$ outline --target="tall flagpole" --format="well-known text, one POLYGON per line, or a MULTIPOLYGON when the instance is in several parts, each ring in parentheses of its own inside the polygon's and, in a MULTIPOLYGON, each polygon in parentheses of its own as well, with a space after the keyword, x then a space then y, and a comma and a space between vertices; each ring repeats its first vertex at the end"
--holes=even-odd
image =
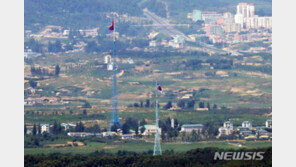
MULTIPOLYGON (((160 142, 159 124, 158 115, 158 101, 157 90, 156 91, 156 105, 155 103, 156 107, 155 105, 156 111, 155 110, 156 114, 156 130, 155 137, 154 146, 154 150, 153 155, 155 155, 153 156, 162 155, 162 152, 160 142)), ((156 86, 155 84, 156 88, 157 88, 158 84, 157 86, 157 80, 156 82, 156 86)))
POLYGON ((118 129, 119 128, 120 128, 119 112, 118 109, 118 99, 117 84, 117 80, 116 76, 117 72, 116 53, 116 37, 115 14, 114 15, 114 20, 113 44, 113 89, 112 104, 112 108, 111 117, 110 126, 109 128, 111 132, 111 126, 116 125, 118 129))

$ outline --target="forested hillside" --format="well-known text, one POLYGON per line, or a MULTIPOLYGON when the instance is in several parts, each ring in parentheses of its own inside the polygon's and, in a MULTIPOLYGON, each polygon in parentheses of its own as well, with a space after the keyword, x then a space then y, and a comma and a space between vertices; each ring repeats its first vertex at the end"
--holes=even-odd
MULTIPOLYGON (((106 12, 116 12, 120 14, 127 14, 131 16, 142 16, 143 14, 142 9, 147 8, 161 17, 166 17, 167 11, 172 18, 183 19, 187 13, 192 11, 194 9, 222 12, 228 11, 235 12, 235 5, 240 2, 236 0, 178 0, 115 0, 111 1, 101 0, 44 0, 40 1, 32 0, 24 0, 25 12, 25 29, 38 30, 38 28, 48 25, 59 25, 63 27, 74 28, 86 28, 98 26, 99 24, 104 22, 106 12)), ((241 2, 255 3, 256 9, 256 14, 261 15, 271 15, 271 0, 246 0, 241 2)))

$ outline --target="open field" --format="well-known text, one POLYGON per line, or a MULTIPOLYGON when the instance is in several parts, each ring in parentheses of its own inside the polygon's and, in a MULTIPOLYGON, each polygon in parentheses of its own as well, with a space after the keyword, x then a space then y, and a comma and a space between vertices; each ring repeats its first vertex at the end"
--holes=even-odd
MULTIPOLYGON (((103 143, 89 143, 85 146, 70 147, 52 148, 25 148, 24 154, 44 154, 57 153, 55 152, 61 153, 84 154, 93 153, 91 152, 99 151, 103 150, 107 152, 115 153, 119 150, 123 150, 137 152, 145 152, 149 150, 153 150, 153 143, 142 143, 142 142, 138 144, 134 143, 114 144, 110 145, 103 143)), ((246 141, 238 142, 242 144, 242 147, 239 147, 234 144, 229 143, 225 141, 209 141, 205 142, 195 142, 187 144, 173 143, 162 143, 162 151, 169 150, 173 150, 176 152, 185 152, 195 148, 216 147, 223 149, 238 149, 243 147, 246 148, 260 148, 271 147, 271 142, 267 141, 246 141)))

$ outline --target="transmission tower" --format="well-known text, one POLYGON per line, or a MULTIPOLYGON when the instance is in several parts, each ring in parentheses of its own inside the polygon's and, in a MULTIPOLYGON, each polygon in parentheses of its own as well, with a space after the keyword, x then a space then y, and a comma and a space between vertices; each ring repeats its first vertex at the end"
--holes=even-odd
POLYGON ((162 155, 162 153, 160 141, 159 127, 158 118, 158 106, 157 91, 156 94, 156 131, 155 136, 154 147, 154 151, 153 155, 155 156, 160 155, 162 155))
MULTIPOLYGON (((119 112, 118 109, 118 99, 117 84, 117 80, 116 76, 118 67, 117 68, 116 57, 116 52, 115 54, 116 48, 116 41, 115 24, 114 27, 114 31, 113 36, 114 34, 113 41, 113 87, 112 104, 112 108, 110 124, 109 131, 111 131, 111 127, 114 125, 118 128, 120 128, 119 112)), ((114 23, 115 21, 115 16, 114 18, 114 23)))

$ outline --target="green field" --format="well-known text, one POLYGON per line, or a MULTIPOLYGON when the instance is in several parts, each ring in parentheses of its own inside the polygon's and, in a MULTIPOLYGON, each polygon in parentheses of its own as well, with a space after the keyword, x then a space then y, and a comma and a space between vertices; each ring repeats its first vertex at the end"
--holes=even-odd
MULTIPOLYGON (((55 152, 61 153, 84 154, 93 153, 91 152, 99 151, 103 150, 107 152, 115 153, 119 150, 123 150, 135 152, 146 152, 149 150, 153 150, 153 143, 146 143, 140 142, 142 143, 122 143, 109 145, 104 143, 88 143, 86 146, 57 148, 25 148, 24 153, 27 154, 44 154, 57 153, 55 152)), ((195 148, 216 147, 223 149, 237 149, 241 148, 234 144, 230 144, 225 141, 210 141, 206 142, 194 142, 189 144, 171 143, 162 143, 162 151, 169 150, 173 150, 176 152, 185 152, 195 148)), ((267 141, 243 141, 245 142, 240 142, 244 148, 260 148, 271 147, 271 142, 267 141)))

